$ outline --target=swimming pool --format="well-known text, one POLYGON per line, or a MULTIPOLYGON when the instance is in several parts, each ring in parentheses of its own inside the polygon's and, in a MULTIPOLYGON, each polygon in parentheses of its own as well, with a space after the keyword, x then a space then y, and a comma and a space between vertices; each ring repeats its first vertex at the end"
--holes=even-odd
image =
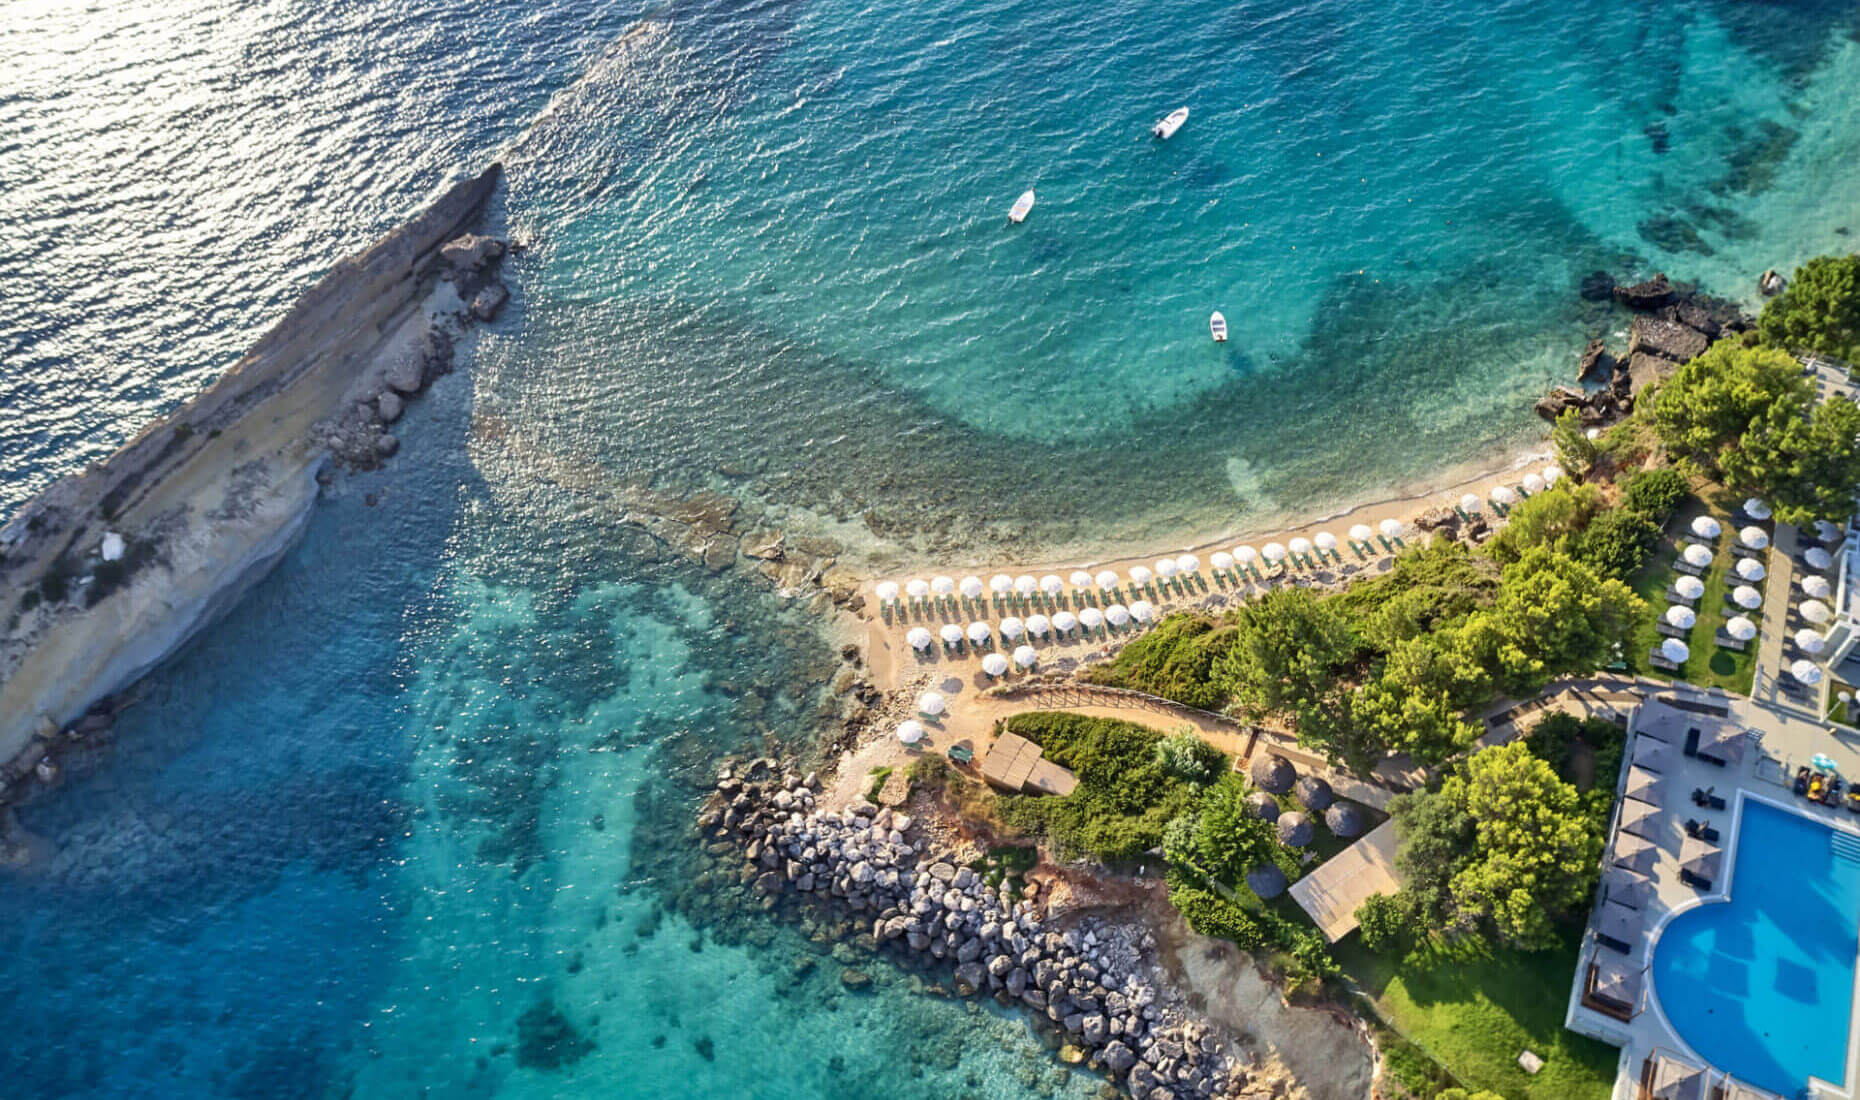
POLYGON ((1860 838, 1838 832, 1807 818, 1746 797, 1743 803, 1729 902, 1700 905, 1673 918, 1657 942, 1652 968, 1655 993, 1667 1018, 1689 1046, 1716 1067, 1753 1085, 1787 1096, 1797 1095, 1811 1076, 1842 1084, 1846 1079, 1856 960, 1860 947, 1860 838))

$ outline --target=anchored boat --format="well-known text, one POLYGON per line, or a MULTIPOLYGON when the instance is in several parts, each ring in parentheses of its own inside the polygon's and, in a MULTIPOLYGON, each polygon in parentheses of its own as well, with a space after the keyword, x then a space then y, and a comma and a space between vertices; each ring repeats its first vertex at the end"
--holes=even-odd
POLYGON ((1228 338, 1228 328, 1226 319, 1220 311, 1215 311, 1211 314, 1210 323, 1211 338, 1216 342, 1226 342, 1228 338))
POLYGON ((1177 109, 1158 121, 1152 128, 1152 132, 1158 139, 1166 139, 1172 136, 1183 124, 1189 116, 1189 109, 1185 106, 1177 109))
POLYGON ((1018 197, 1009 212, 1008 217, 1011 222, 1018 224, 1024 220, 1034 205, 1035 201, 1035 192, 1030 188, 1018 197))

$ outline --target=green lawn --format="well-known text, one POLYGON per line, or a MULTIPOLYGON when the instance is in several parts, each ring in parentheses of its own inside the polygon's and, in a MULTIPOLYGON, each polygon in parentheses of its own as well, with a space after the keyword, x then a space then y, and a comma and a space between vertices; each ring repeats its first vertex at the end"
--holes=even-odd
POLYGON ((1386 1021, 1470 1089, 1490 1089, 1510 1100, 1604 1100, 1611 1094, 1619 1053, 1617 1049, 1567 1030, 1562 1025, 1577 958, 1575 938, 1556 950, 1535 953, 1499 952, 1489 958, 1416 967, 1367 950, 1351 936, 1333 950, 1344 971, 1362 987, 1386 1021), (1528 1048, 1544 1059, 1544 1069, 1533 1077, 1516 1064, 1517 1054, 1528 1048))
MULTIPOLYGON (((1737 558, 1729 551, 1735 536, 1729 515, 1692 496, 1681 505, 1667 525, 1668 536, 1632 580, 1632 586, 1648 605, 1647 613, 1630 637, 1623 656, 1631 669, 1648 677, 1674 679, 1673 673, 1650 665, 1649 652, 1665 638, 1655 626, 1670 605, 1664 592, 1681 575, 1674 567, 1679 551, 1676 535, 1688 531, 1695 516, 1711 514, 1726 528, 1715 548, 1713 564, 1703 578, 1706 593, 1699 602, 1697 622, 1687 640, 1693 654, 1682 667, 1679 678, 1704 687, 1719 687, 1736 694, 1749 694, 1753 678, 1756 648, 1760 639, 1753 639, 1743 654, 1716 647, 1715 634, 1728 617, 1724 614, 1725 597, 1738 584, 1732 569, 1737 558)), ((1749 616, 1761 624, 1761 609, 1749 616)))

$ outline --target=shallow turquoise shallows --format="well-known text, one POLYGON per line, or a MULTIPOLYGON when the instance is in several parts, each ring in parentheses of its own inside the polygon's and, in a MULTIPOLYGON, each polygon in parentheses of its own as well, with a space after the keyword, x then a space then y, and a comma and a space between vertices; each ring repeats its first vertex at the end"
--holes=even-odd
POLYGON ((1786 1096, 1797 1095, 1813 1077, 1839 1085, 1846 1083, 1856 963, 1860 947, 1860 838, 1756 800, 1744 800, 1728 902, 1703 905, 1673 918, 1658 940, 1652 970, 1659 1005, 1686 1043, 1715 1067, 1758 1087, 1786 1096))

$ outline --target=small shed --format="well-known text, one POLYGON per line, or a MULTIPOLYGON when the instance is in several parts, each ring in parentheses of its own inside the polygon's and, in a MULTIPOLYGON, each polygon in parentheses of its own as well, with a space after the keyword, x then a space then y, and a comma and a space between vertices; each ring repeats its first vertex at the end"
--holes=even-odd
POLYGON ((1004 732, 990 747, 982 760, 982 774, 989 784, 1010 792, 1063 796, 1071 793, 1077 786, 1077 779, 1070 771, 1043 758, 1043 748, 1018 734, 1004 732))

